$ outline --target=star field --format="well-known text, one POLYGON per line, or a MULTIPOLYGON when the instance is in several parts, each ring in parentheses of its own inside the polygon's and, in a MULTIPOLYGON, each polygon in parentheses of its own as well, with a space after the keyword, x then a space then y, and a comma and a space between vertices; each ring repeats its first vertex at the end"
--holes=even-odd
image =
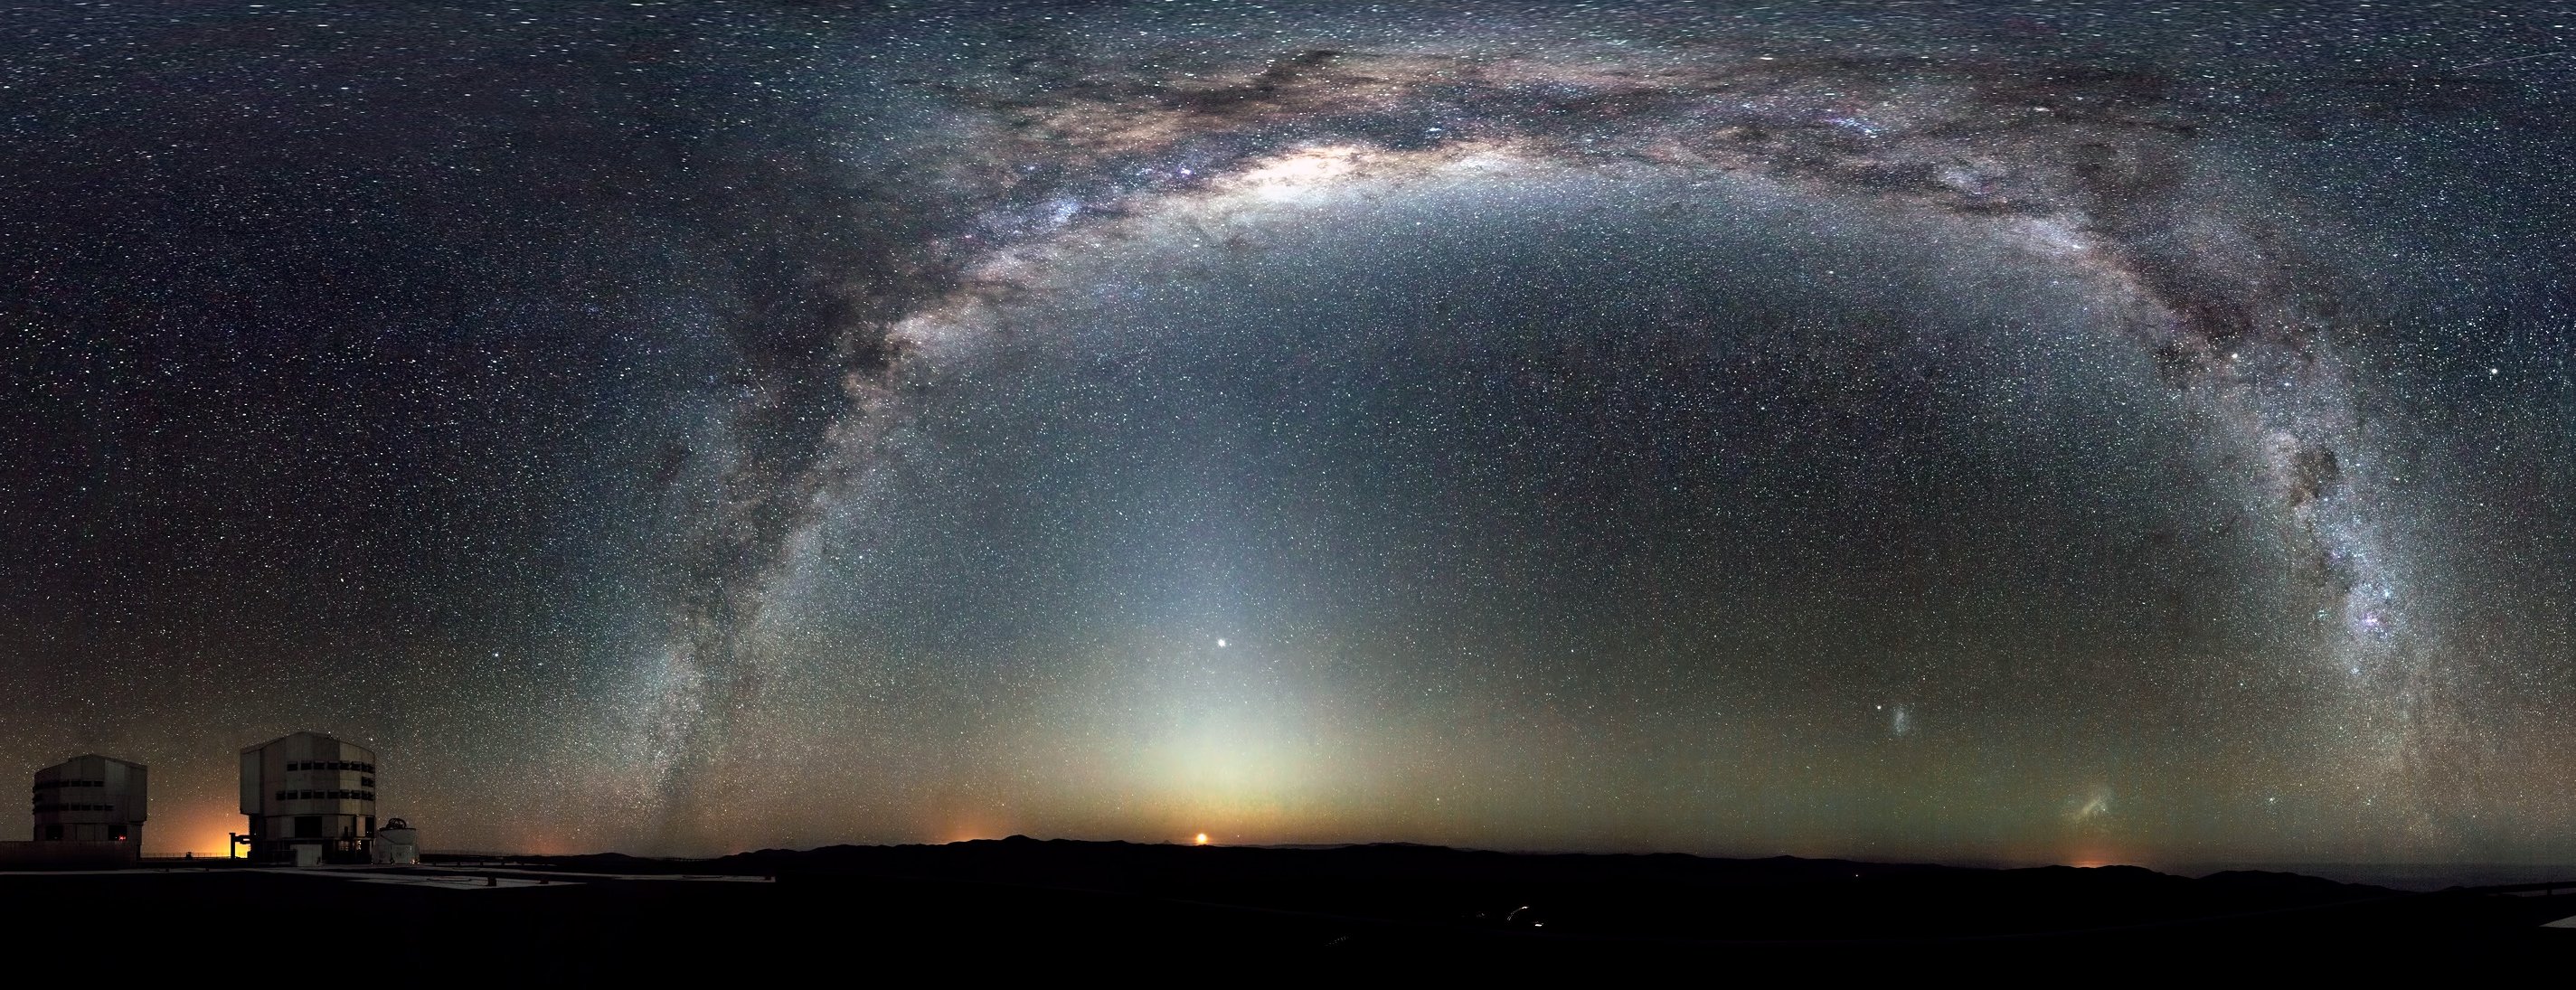
POLYGON ((2518 6, 1634 4, 66 4, 18 11, 0 54, 0 182, 1 528, 0 749, 29 768, 92 749, 154 766, 156 848, 222 850, 235 747, 309 727, 380 749, 385 805, 449 848, 679 853, 1012 834, 1234 842, 1418 841, 1480 846, 2033 862, 2568 862, 2576 752, 2576 389, 2565 239, 2576 10, 2518 6))

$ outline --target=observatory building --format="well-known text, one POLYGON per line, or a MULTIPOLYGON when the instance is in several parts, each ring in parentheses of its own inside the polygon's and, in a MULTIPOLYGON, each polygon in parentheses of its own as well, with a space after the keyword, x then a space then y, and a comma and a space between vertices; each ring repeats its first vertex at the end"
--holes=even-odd
POLYGON ((137 763, 89 753, 34 772, 32 792, 33 842, 0 842, 0 868, 56 869, 129 866, 138 859, 147 811, 147 767, 137 763))
POLYGON ((371 861, 378 864, 412 865, 419 863, 418 832, 401 817, 388 819, 377 833, 373 844, 371 861))
POLYGON ((139 849, 147 813, 147 766, 90 753, 35 771, 33 785, 33 840, 44 841, 126 842, 139 849))
POLYGON ((309 865, 327 862, 367 862, 376 827, 376 752, 320 733, 300 732, 240 751, 240 810, 247 818, 251 860, 309 865))

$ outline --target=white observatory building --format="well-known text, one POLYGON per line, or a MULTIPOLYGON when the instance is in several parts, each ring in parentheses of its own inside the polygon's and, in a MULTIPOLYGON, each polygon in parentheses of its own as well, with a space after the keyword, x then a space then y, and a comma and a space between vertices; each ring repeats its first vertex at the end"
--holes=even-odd
POLYGON ((376 752, 320 733, 300 732, 240 751, 240 810, 247 818, 251 860, 311 866, 326 862, 368 862, 376 827, 376 752))
POLYGON ((148 769, 142 764, 88 753, 36 771, 33 782, 33 840, 48 842, 121 842, 139 850, 148 807, 148 769))
POLYGON ((388 819, 377 833, 373 844, 371 861, 378 864, 415 865, 419 863, 418 832, 401 817, 388 819))

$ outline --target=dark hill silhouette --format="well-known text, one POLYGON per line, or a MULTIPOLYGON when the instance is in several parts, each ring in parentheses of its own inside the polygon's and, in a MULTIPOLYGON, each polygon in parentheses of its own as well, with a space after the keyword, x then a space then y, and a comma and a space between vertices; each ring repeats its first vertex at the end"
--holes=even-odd
POLYGON ((1525 854, 1396 843, 1282 848, 1039 840, 1017 836, 950 844, 771 849, 697 861, 649 860, 623 856, 556 857, 537 862, 567 870, 768 876, 803 896, 858 899, 935 888, 974 900, 1084 903, 1090 917, 1035 920, 1070 932, 1112 917, 1176 913, 1251 928, 1331 930, 1341 943, 1398 946, 1492 941, 1555 951, 1586 944, 1676 948, 1718 945, 1786 950, 1833 945, 1853 952, 1982 951, 2010 943, 2038 953, 2179 942, 2257 946, 2359 944, 2394 938, 2436 944, 2526 935, 2536 923, 2576 911, 2568 901, 2414 894, 2287 873, 2236 870, 2193 879, 2135 867, 1997 869, 1804 858, 1729 859, 1673 854, 1525 854))
POLYGON ((755 972, 840 978, 923 970, 968 978, 1013 967, 1079 965, 1073 972, 1203 972, 1203 962, 1315 967, 1381 975, 1387 962, 1519 977, 1561 964, 1592 974, 1623 965, 1746 975, 1776 966, 1849 973, 1876 967, 2069 965, 2119 976, 2266 960, 2311 974, 2342 966, 2565 958, 2576 946, 2576 930, 2537 927, 2576 912, 2576 890, 2413 894, 2283 873, 2229 872, 2193 879, 2133 867, 1998 869, 1787 858, 1723 859, 1676 855, 1519 854, 1396 844, 1290 849, 1012 839, 954 844, 757 851, 709 860, 665 860, 606 854, 373 870, 139 870, 99 875, 0 875, 0 923, 27 945, 74 944, 107 920, 171 958, 219 960, 239 947, 247 919, 310 918, 315 931, 357 931, 368 966, 392 974, 468 974, 473 978, 710 976, 733 982, 755 972))

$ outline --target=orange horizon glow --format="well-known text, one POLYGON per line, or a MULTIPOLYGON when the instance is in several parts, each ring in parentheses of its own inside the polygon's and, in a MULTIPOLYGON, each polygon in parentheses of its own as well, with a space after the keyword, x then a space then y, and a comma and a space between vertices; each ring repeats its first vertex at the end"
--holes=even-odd
POLYGON ((2091 869, 2114 866, 2136 865, 2135 860, 2115 854, 2088 850, 2057 859, 2057 864, 2076 868, 2091 869))
MULTIPOLYGON (((236 853, 228 838, 245 827, 245 819, 228 803, 168 809, 156 805, 143 831, 143 855, 158 858, 225 858, 236 853)), ((1001 815, 963 815, 924 837, 883 836, 873 841, 942 844, 997 840, 1016 834, 1090 841, 1122 841, 1214 846, 1216 834, 1199 829, 1177 834, 1152 828, 1048 830, 1001 815)), ((2086 869, 2120 866, 2151 866, 2147 860, 2096 846, 2049 852, 2028 851, 1946 857, 1899 853, 1874 856, 1843 849, 1811 847, 1778 849, 1773 852, 1812 858, 1858 858, 1877 862, 1928 861, 1967 862, 2001 867, 2055 865, 2086 869)), ((586 837, 578 834, 542 833, 534 829, 514 836, 457 837, 440 829, 427 835, 438 849, 471 848, 525 855, 570 855, 591 852, 623 852, 612 836, 586 837)), ((1363 837, 1295 829, 1274 830, 1255 828, 1249 841, 1260 843, 1290 842, 1323 844, 1403 841, 1468 848, 1484 847, 1475 838, 1424 834, 1400 829, 1363 837)), ((1687 850, 1693 855, 1742 856, 1751 854, 1742 850, 1687 850)), ((1606 853, 1639 851, 1613 845, 1580 851, 1606 853)), ((761 847, 756 844, 709 854, 718 855, 761 847)))
POLYGON ((156 814, 146 821, 143 830, 144 845, 143 856, 177 857, 188 856, 222 858, 231 854, 230 836, 246 827, 246 819, 230 807, 201 808, 156 814))

